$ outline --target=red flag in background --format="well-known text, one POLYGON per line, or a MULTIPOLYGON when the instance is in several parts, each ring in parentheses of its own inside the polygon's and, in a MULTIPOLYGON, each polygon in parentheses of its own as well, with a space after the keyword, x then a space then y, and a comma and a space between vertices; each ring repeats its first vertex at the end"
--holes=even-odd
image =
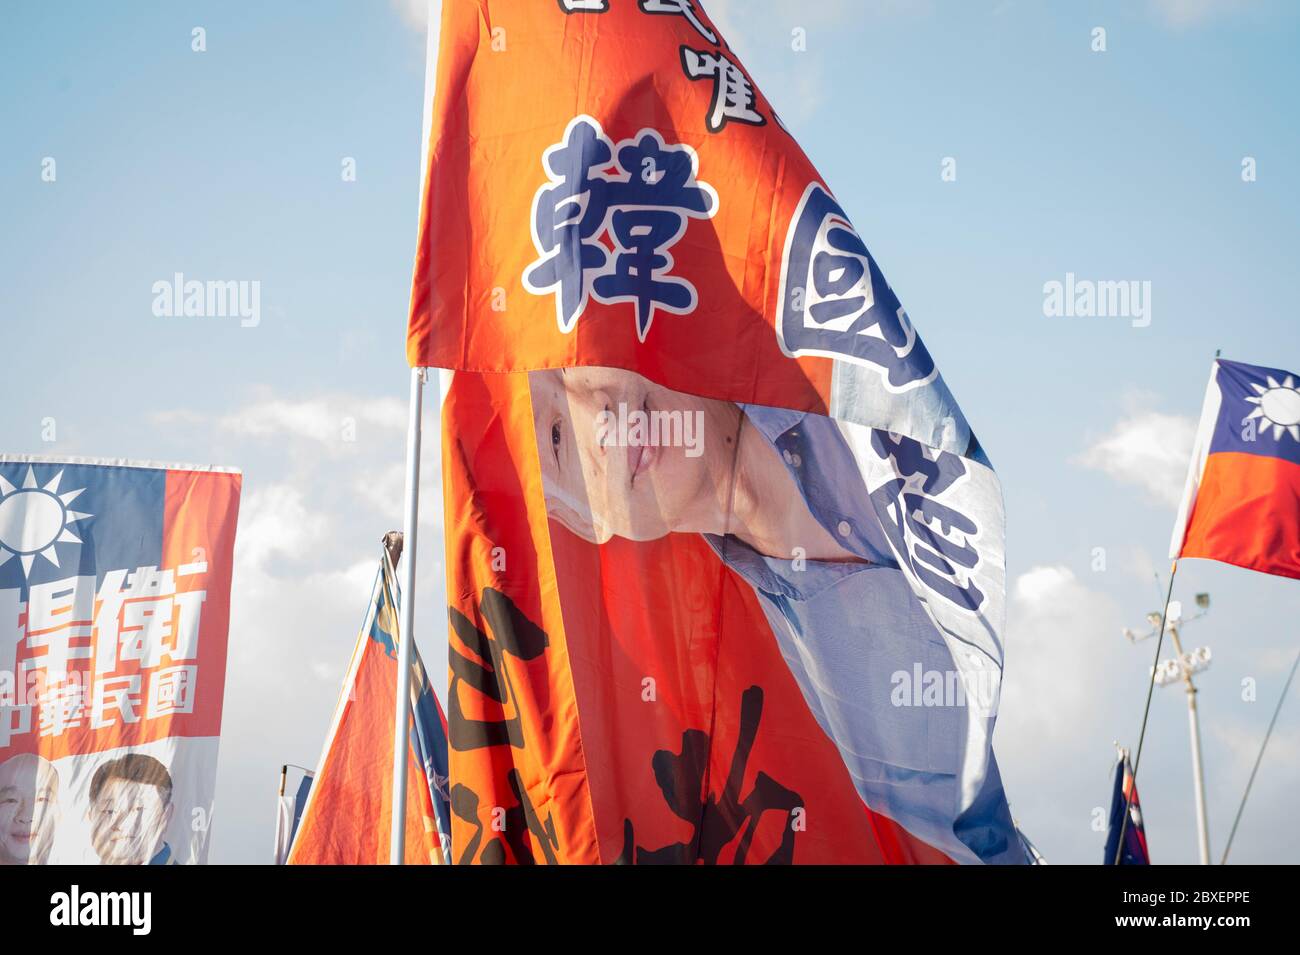
MULTIPOLYGON (((370 607, 356 646, 323 753, 288 858, 288 865, 335 865, 384 864, 389 862, 392 791, 393 731, 397 669, 395 650, 398 637, 397 589, 389 562, 384 559, 375 583, 370 607)), ((413 660, 412 697, 412 726, 407 778, 405 864, 443 864, 446 847, 439 833, 446 830, 445 769, 440 777, 435 766, 445 764, 445 722, 426 680, 418 652, 413 660), (433 755, 441 739, 442 755, 433 755)))

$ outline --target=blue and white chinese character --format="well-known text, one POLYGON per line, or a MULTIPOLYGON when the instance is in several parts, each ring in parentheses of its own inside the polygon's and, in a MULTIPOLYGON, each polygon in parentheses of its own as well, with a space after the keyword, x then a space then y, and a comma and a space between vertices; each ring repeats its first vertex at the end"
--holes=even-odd
POLYGON ((979 536, 979 526, 969 516, 937 499, 966 474, 966 465, 958 454, 930 449, 913 439, 877 430, 872 432, 872 447, 882 460, 890 461, 896 476, 871 492, 872 500, 884 530, 898 556, 931 592, 966 610, 977 611, 986 597, 974 582, 973 573, 981 558, 971 541, 979 536))
POLYGON ((841 207, 819 183, 812 183, 806 190, 792 220, 787 237, 776 331, 783 351, 790 356, 813 354, 843 359, 880 370, 887 390, 900 392, 929 383, 938 376, 933 361, 898 300, 841 207))
POLYGON ((696 180, 697 158, 685 145, 667 145, 655 130, 643 129, 633 138, 614 145, 594 119, 582 115, 570 123, 563 141, 548 149, 542 158, 550 180, 535 195, 532 218, 533 240, 540 257, 524 271, 523 284, 531 294, 554 294, 559 329, 570 333, 592 297, 605 304, 634 303, 638 338, 644 341, 657 311, 690 314, 698 303, 696 289, 689 281, 671 274, 673 259, 669 249, 685 233, 689 219, 709 218, 717 212, 717 195, 710 185, 696 180))
POLYGON ((650 209, 632 209, 615 211, 611 223, 614 238, 621 251, 614 258, 614 272, 597 276, 593 283, 593 293, 603 302, 631 301, 635 303, 639 338, 643 341, 657 305, 677 313, 691 312, 695 303, 695 292, 690 283, 667 275, 672 263, 671 255, 660 250, 675 242, 684 228, 684 219, 674 212, 650 209))

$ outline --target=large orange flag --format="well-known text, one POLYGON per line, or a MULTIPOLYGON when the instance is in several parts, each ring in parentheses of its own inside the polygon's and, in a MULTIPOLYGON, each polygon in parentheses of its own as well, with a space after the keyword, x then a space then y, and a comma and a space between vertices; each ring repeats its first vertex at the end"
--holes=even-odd
POLYGON ((698 2, 684 0, 443 1, 408 344, 410 364, 453 369, 442 413, 450 647, 448 714, 453 857, 456 862, 1024 862, 989 745, 1002 666, 1003 518, 999 485, 982 450, 859 234, 698 2))

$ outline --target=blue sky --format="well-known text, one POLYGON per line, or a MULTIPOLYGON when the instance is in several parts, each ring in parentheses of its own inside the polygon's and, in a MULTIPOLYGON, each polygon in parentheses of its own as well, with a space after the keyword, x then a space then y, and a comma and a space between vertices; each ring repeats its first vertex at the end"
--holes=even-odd
MULTIPOLYGON (((1135 744, 1152 645, 1130 646, 1119 634, 1158 606, 1157 583, 1212 354, 1300 370, 1293 278, 1300 223, 1297 8, 1282 2, 1171 0, 1095 3, 707 0, 704 4, 844 205, 912 317, 1003 479, 1007 507, 1010 610, 1005 694, 995 742, 1014 812, 1051 862, 1100 860, 1094 809, 1108 804, 1114 740, 1135 744), (1150 281, 1152 319, 1045 317, 1042 286, 1070 272, 1084 279, 1150 281), (1242 157, 1255 157, 1257 181, 1242 182, 1242 157), (1091 51, 1093 28, 1106 29, 1106 52, 1091 51), (940 179, 943 158, 956 160, 956 181, 940 179), (806 51, 791 49, 794 29, 806 31, 806 51), (1105 548, 1105 570, 1093 570, 1095 548, 1105 548)), ((380 533, 399 524, 406 383, 403 335, 416 223, 424 46, 420 0, 397 3, 6 5, 0 13, 0 210, 0 333, 6 372, 0 450, 237 464, 246 473, 212 861, 268 859, 279 763, 314 763, 363 610, 380 533), (175 274, 261 281, 262 320, 156 318, 150 286, 175 274), (193 27, 205 28, 207 51, 191 51, 193 27), (356 181, 341 179, 344 158, 356 159, 356 181), (45 157, 55 159, 56 181, 41 180, 45 157)), ((1213 647, 1215 662, 1200 681, 1212 847, 1217 855, 1299 636, 1300 590, 1294 582, 1203 562, 1184 563, 1175 596, 1212 592, 1212 614, 1187 629, 1187 641, 1213 647), (1257 681, 1258 701, 1242 700, 1242 679, 1257 681)), ((1157 689, 1139 784, 1155 860, 1195 861, 1186 718, 1181 692, 1157 689)), ((1233 850, 1233 861, 1297 861, 1300 851, 1290 796, 1300 770, 1300 704, 1293 700, 1281 719, 1233 850)), ((442 623, 435 432, 427 431, 421 615, 442 623)), ((427 659, 442 656, 433 623, 419 638, 427 659)))

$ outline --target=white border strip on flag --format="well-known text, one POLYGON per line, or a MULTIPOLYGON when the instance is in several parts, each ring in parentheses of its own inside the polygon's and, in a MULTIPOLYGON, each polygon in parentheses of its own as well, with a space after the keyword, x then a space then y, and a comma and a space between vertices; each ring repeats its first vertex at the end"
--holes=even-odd
POLYGON ((1192 449, 1184 491, 1171 537, 1169 559, 1176 559, 1180 557, 1186 535, 1186 531, 1196 500, 1222 402, 1222 396, 1218 383, 1219 362, 1217 358, 1213 364, 1203 403, 1201 415, 1192 449))
POLYGON ((241 469, 234 467, 146 461, 136 461, 119 458, 94 458, 71 456, 66 457, 22 454, 10 455, 0 454, 0 464, 16 463, 25 464, 104 466, 157 470, 242 474, 241 469))

